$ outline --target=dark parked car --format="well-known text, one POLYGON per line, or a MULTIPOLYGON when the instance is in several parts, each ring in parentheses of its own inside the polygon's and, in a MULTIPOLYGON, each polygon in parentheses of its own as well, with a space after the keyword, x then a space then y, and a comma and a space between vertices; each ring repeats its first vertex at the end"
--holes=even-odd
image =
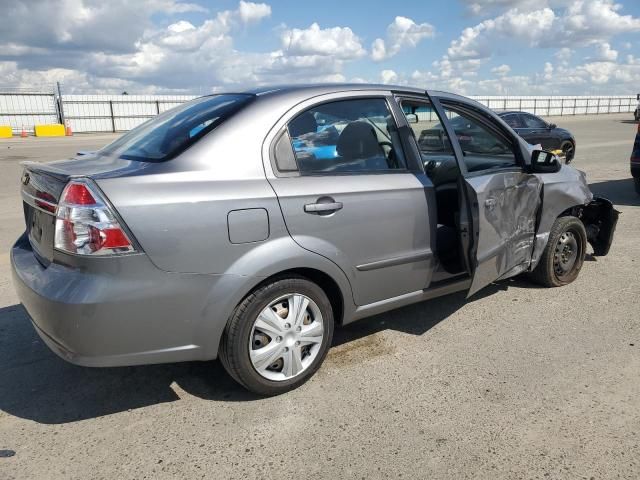
POLYGON ((529 143, 533 145, 540 144, 543 149, 559 153, 564 157, 566 163, 570 163, 575 156, 576 142, 572 134, 567 129, 559 128, 556 124, 548 123, 535 115, 525 112, 511 111, 497 113, 501 118, 522 137, 529 143))
POLYGON ((635 189, 638 194, 640 194, 640 124, 638 127, 638 131, 636 135, 633 150, 630 159, 630 167, 632 176, 634 179, 635 189))

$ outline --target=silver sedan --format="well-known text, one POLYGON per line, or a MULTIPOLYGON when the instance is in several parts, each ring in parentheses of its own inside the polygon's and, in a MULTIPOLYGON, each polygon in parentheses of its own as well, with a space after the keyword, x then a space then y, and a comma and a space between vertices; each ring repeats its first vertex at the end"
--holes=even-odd
POLYGON ((610 201, 592 196, 583 174, 543 151, 528 152, 526 143, 494 113, 466 97, 411 88, 368 85, 314 85, 276 88, 201 97, 151 119, 99 151, 80 158, 24 165, 22 188, 26 229, 11 251, 15 287, 38 333, 54 352, 73 363, 88 366, 114 366, 220 358, 230 375, 247 388, 262 395, 276 395, 301 385, 320 367, 330 346, 334 327, 405 305, 463 290, 471 295, 491 282, 523 274, 545 287, 563 286, 578 277, 589 243, 595 255, 607 255, 618 216, 610 201))

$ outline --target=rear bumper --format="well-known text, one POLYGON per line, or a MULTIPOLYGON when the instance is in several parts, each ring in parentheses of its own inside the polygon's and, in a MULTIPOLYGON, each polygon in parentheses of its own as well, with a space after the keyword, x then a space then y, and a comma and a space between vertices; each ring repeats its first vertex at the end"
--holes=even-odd
POLYGON ((215 356, 217 348, 200 344, 203 322, 213 331, 222 331, 227 317, 216 318, 212 313, 210 292, 221 276, 180 274, 164 272, 156 268, 144 254, 105 259, 91 259, 92 266, 83 268, 52 263, 45 268, 37 260, 26 237, 22 236, 10 251, 14 285, 20 299, 30 316, 36 330, 45 343, 59 356, 74 364, 97 367, 130 365, 207 359, 215 356))

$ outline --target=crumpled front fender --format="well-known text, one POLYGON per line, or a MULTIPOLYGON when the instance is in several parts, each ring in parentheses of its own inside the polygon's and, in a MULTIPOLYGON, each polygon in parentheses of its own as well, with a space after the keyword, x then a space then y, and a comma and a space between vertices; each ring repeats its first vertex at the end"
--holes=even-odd
POLYGON ((547 243, 551 229, 557 218, 574 207, 580 207, 589 204, 593 199, 593 195, 588 186, 585 173, 570 166, 563 165, 559 172, 541 174, 537 175, 543 184, 542 193, 542 204, 539 212, 535 240, 530 269, 534 269, 542 255, 547 243))
POLYGON ((584 224, 587 232, 587 237, 594 250, 594 255, 599 256, 603 256, 607 255, 610 249, 620 212, 615 209, 611 201, 607 199, 599 197, 594 197, 593 201, 584 207, 580 213, 580 217, 584 224))

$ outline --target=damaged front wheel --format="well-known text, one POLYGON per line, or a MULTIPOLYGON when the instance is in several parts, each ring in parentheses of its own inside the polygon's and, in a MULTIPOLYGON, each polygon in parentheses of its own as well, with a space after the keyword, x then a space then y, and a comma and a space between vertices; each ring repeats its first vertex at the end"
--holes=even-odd
POLYGON ((551 230, 548 242, 537 266, 530 274, 532 280, 546 287, 554 287, 566 285, 574 281, 577 277, 583 265, 586 250, 587 236, 584 225, 580 219, 571 216, 557 218, 551 230))

